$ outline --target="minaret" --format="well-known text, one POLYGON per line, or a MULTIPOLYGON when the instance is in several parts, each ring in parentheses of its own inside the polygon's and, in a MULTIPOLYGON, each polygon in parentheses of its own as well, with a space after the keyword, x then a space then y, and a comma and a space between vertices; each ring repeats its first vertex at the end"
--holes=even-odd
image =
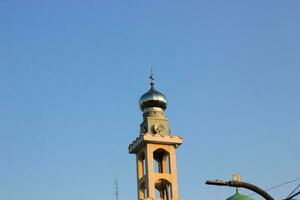
POLYGON ((167 107, 167 101, 164 95, 155 89, 153 81, 153 74, 151 74, 150 79, 151 79, 150 90, 141 96, 139 103, 141 111, 143 112, 143 121, 140 126, 140 135, 129 146, 129 153, 136 154, 137 180, 138 200, 150 199, 153 200, 179 200, 177 177, 176 158, 176 148, 182 144, 182 139, 180 136, 172 135, 169 128, 167 119, 164 112, 167 107))

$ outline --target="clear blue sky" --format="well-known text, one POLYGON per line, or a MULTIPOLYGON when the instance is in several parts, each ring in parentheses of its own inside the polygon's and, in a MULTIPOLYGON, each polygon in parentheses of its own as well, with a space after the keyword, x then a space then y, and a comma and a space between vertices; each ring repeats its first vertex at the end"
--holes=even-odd
MULTIPOLYGON (((158 89, 166 95, 169 101, 167 112, 172 132, 184 136, 184 143, 178 150, 179 189, 183 200, 196 199, 222 200, 234 193, 234 189, 207 186, 203 183, 208 179, 215 178, 230 179, 233 173, 239 172, 244 180, 266 188, 300 177, 300 87, 300 0, 258 1, 171 1, 167 0, 77 1, 54 0, 50 1, 25 1, 1 0, 0 5, 0 200, 114 200, 114 178, 119 177, 120 200, 136 199, 135 157, 128 154, 127 146, 138 135, 142 114, 138 108, 138 99, 149 87, 147 77, 152 65, 155 71, 158 89)), ((300 181, 269 191, 277 199, 284 198, 300 181)))

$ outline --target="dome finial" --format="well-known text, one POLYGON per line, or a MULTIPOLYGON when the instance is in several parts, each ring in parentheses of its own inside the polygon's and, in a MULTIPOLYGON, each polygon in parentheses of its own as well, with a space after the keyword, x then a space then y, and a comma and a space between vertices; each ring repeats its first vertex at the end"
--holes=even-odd
POLYGON ((154 80, 154 77, 153 69, 151 66, 151 70, 149 78, 150 78, 150 84, 152 88, 155 84, 154 83, 155 78, 154 80))
MULTIPOLYGON (((232 180, 235 181, 240 181, 241 179, 241 177, 239 173, 234 174, 232 176, 232 180)), ((239 193, 239 190, 237 186, 236 191, 236 193, 239 193)))

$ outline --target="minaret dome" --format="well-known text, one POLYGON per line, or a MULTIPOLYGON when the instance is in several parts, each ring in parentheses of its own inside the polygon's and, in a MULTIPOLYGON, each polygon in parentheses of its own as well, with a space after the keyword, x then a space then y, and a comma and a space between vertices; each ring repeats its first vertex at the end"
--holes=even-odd
POLYGON ((164 110, 167 108, 167 100, 165 96, 161 93, 155 89, 154 85, 152 82, 151 87, 146 93, 142 95, 139 101, 139 105, 142 112, 143 110, 143 112, 149 108, 156 108, 164 110))

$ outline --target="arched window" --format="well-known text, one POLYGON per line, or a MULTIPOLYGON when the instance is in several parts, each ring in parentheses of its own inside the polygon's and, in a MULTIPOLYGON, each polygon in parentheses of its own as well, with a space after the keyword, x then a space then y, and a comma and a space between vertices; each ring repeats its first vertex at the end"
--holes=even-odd
POLYGON ((143 152, 141 152, 138 159, 140 169, 138 169, 142 172, 141 175, 145 175, 146 173, 146 168, 147 170, 146 164, 146 160, 145 153, 143 152))
POLYGON ((172 198, 172 187, 171 185, 167 180, 163 179, 159 179, 155 184, 155 197, 156 195, 155 199, 160 200, 171 200, 172 198))
POLYGON ((139 188, 139 192, 140 200, 143 200, 147 198, 148 196, 148 194, 146 190, 146 186, 144 182, 142 182, 139 188))
POLYGON ((153 152, 154 164, 154 169, 155 173, 170 173, 170 158, 169 154, 166 150, 162 149, 157 149, 157 150, 153 152))
POLYGON ((146 173, 147 168, 146 165, 145 153, 143 152, 141 152, 138 158, 139 168, 139 170, 140 176, 144 176, 146 173))

